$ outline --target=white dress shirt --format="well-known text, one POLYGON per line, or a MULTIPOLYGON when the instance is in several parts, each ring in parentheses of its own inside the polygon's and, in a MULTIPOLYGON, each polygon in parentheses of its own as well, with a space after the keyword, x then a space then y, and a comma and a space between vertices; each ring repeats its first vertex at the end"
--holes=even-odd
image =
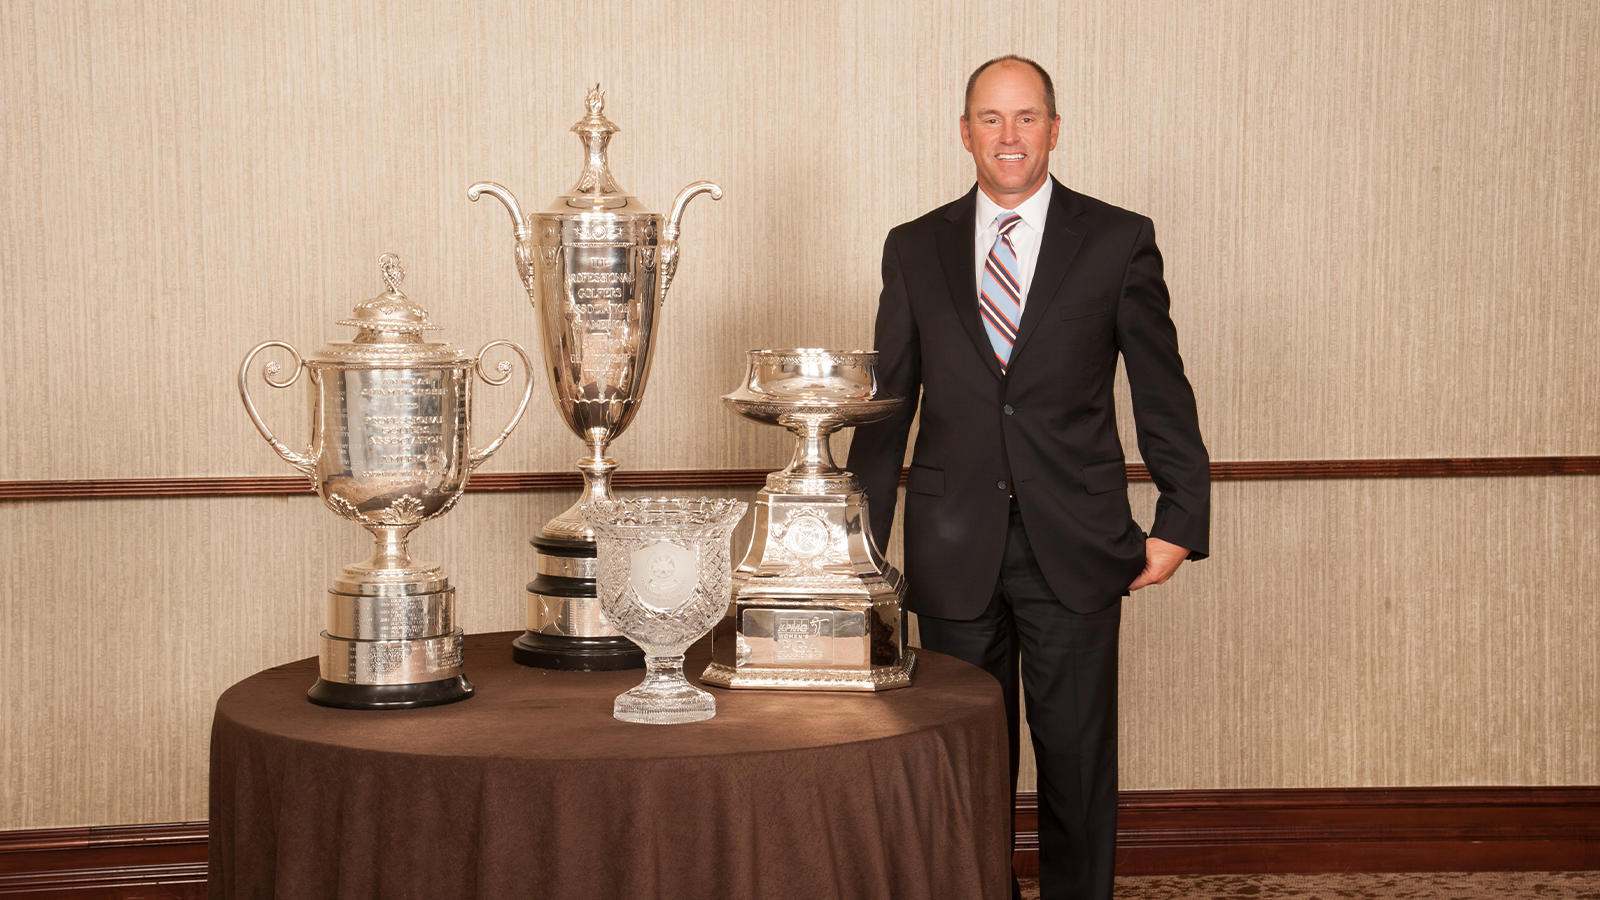
MULTIPOLYGON (((1024 307, 1035 269, 1053 187, 1053 179, 1047 178, 1041 188, 1014 209, 1024 220, 1011 232, 1011 241, 1015 250, 1020 271, 1016 273, 1021 285, 1022 307, 1024 307)), ((980 187, 977 192, 975 234, 974 241, 976 289, 981 293, 987 257, 999 233, 998 215, 1006 209, 993 201, 980 187)))

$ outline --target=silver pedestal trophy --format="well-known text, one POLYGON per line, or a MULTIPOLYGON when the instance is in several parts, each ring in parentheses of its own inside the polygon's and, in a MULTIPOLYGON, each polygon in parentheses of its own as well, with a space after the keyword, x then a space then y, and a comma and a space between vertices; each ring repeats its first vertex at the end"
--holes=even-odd
POLYGON ((769 475, 757 498, 754 528, 748 553, 733 574, 733 597, 728 616, 712 629, 712 662, 701 677, 704 683, 724 688, 875 691, 910 685, 917 659, 906 643, 902 604, 906 586, 899 572, 887 563, 871 537, 865 496, 856 477, 833 463, 829 437, 841 428, 877 421, 896 411, 904 401, 877 393, 876 351, 750 350, 745 384, 723 398, 730 408, 749 419, 788 428, 799 440, 793 460, 784 470, 769 475))
POLYGON ((579 500, 530 539, 538 554, 537 576, 528 586, 528 630, 513 642, 513 658, 523 665, 570 670, 610 670, 642 667, 644 653, 610 626, 596 596, 595 531, 578 515, 581 504, 613 498, 609 480, 618 463, 606 455, 608 445, 625 431, 639 408, 650 370, 656 322, 678 265, 680 223, 687 202, 704 192, 719 200, 723 191, 710 181, 694 182, 678 194, 667 217, 647 211, 618 185, 607 167, 606 145, 619 128, 603 115, 604 97, 598 86, 586 98, 587 115, 572 127, 584 146, 585 162, 575 186, 543 211, 525 215, 511 191, 496 182, 479 182, 468 188, 469 201, 488 194, 504 204, 513 221, 516 264, 528 296, 541 315, 542 344, 553 398, 564 423, 588 445, 589 455, 576 463, 586 482, 579 500))
POLYGON ((426 311, 399 291, 403 273, 398 258, 385 254, 380 261, 387 289, 338 323, 360 329, 352 342, 332 342, 307 359, 286 342, 268 341, 250 351, 239 369, 239 388, 246 411, 264 438, 285 461, 306 475, 329 509, 371 531, 376 546, 367 561, 345 566, 327 595, 327 629, 321 634, 320 677, 307 695, 315 704, 350 709, 397 709, 439 705, 465 699, 474 692, 462 669, 463 630, 455 622, 455 590, 439 566, 416 562, 408 552, 408 535, 423 522, 448 513, 458 501, 471 473, 500 448, 527 408, 533 385, 532 361, 519 345, 505 340, 490 341, 473 357, 446 343, 424 342, 421 332, 435 328, 426 311), (292 354, 295 372, 280 381, 281 366, 269 361, 262 375, 272 387, 288 388, 307 372, 312 406, 310 445, 298 454, 276 438, 258 413, 248 391, 247 376, 256 356, 271 347, 292 354), (493 386, 509 382, 512 364, 500 361, 496 377, 483 372, 484 356, 495 347, 506 347, 520 357, 528 374, 519 407, 493 441, 480 451, 469 448, 473 372, 493 386))

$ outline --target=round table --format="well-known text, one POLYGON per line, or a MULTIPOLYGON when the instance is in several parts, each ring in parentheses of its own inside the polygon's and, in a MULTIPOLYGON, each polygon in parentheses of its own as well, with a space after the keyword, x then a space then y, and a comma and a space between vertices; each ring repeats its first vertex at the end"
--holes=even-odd
MULTIPOLYGON (((520 667, 511 660, 512 632, 466 637, 466 670, 477 695, 453 705, 404 711, 351 711, 314 706, 304 695, 318 675, 315 657, 269 669, 230 687, 217 702, 212 732, 210 783, 210 896, 317 898, 695 898, 873 898, 1005 898, 1010 895, 1011 813, 1003 705, 998 684, 979 669, 923 649, 912 686, 880 693, 715 691, 717 716, 706 722, 667 726, 621 723, 610 716, 613 697, 637 684, 643 672, 566 672, 520 667)), ((699 674, 710 658, 704 641, 689 650, 686 671, 699 674)))

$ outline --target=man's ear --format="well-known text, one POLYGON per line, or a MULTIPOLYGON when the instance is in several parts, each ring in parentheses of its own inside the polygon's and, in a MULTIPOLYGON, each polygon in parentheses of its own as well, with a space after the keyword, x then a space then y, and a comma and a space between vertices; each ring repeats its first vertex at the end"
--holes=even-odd
MULTIPOLYGON (((967 116, 961 115, 959 122, 959 127, 961 139, 964 147, 969 153, 972 149, 968 127, 967 116)), ((1054 145, 1052 140, 1052 150, 1054 145)))

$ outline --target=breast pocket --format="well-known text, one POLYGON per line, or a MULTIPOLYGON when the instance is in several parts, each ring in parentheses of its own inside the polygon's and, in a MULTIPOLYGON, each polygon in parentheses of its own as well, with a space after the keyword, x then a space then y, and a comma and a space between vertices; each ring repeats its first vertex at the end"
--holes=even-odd
POLYGON ((1064 305, 1061 309, 1060 314, 1061 320, 1068 320, 1084 318, 1109 312, 1115 309, 1116 297, 1108 295, 1091 300, 1071 303, 1064 305))

